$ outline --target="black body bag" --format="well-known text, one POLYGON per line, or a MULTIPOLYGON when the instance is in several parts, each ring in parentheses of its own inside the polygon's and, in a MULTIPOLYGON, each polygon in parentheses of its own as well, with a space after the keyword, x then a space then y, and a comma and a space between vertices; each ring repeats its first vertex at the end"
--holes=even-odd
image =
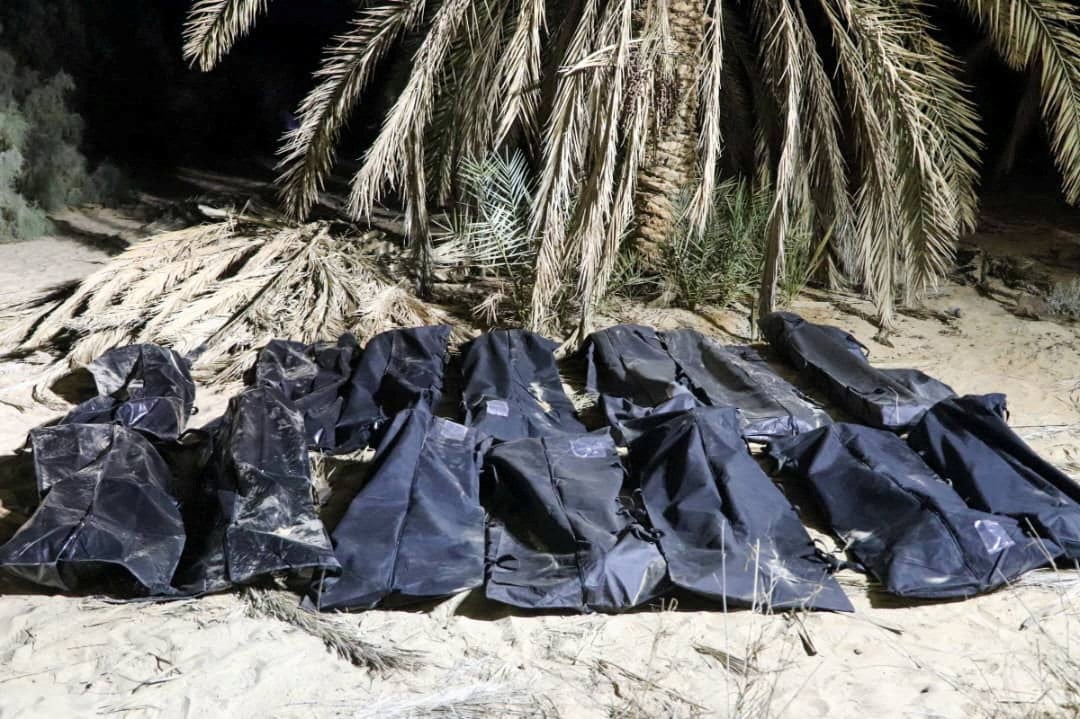
POLYGON ((573 405, 564 392, 553 352, 558 345, 542 336, 522 330, 498 330, 483 334, 467 344, 462 354, 462 372, 465 380, 462 399, 467 424, 498 440, 509 440, 558 434, 584 434, 586 430, 576 417, 573 405))
POLYGON ((876 369, 869 363, 863 346, 851 335, 836 327, 813 324, 792 313, 774 312, 762 318, 758 324, 772 348, 810 381, 822 389, 855 420, 873 427, 901 432, 906 430, 937 402, 955 396, 951 388, 915 369, 876 369))
POLYGON ((182 593, 195 594, 223 590, 233 585, 249 583, 269 575, 305 575, 339 570, 323 524, 315 512, 303 418, 288 400, 273 389, 252 389, 233 398, 223 419, 205 441, 212 444, 201 449, 210 455, 205 468, 184 491, 190 498, 183 504, 188 540, 175 584, 182 593))
POLYGON ((342 568, 340 576, 320 578, 311 587, 309 604, 323 610, 372 608, 385 601, 403 603, 410 600, 451 595, 481 585, 484 571, 484 513, 479 501, 479 446, 475 429, 433 416, 423 408, 400 412, 381 436, 369 480, 353 499, 333 534, 334 552, 342 568))
POLYGON ((369 444, 379 426, 399 411, 414 407, 435 408, 441 398, 450 331, 449 326, 441 325, 388 331, 372 337, 361 352, 353 335, 343 335, 336 344, 320 343, 309 345, 281 340, 272 341, 260 352, 255 369, 255 384, 259 387, 272 387, 296 404, 303 415, 309 446, 322 451, 340 453, 355 451, 369 444))
POLYGON ((592 434, 524 439, 497 444, 485 458, 485 474, 491 486, 486 593, 487 598, 517 607, 533 609, 615 612, 632 608, 661 595, 668 587, 665 563, 649 531, 635 517, 630 502, 620 497, 625 475, 617 450, 607 431, 592 434))
POLYGON ((732 408, 703 408, 686 412, 658 415, 637 421, 628 459, 652 527, 657 531, 659 546, 667 562, 669 578, 677 586, 707 598, 764 611, 799 609, 853 611, 850 603, 829 571, 829 565, 816 549, 791 504, 752 458, 742 439, 737 411, 732 408))
POLYGON ((756 441, 808 431, 829 422, 827 414, 813 404, 792 385, 772 371, 757 353, 749 347, 726 347, 692 330, 658 333, 651 328, 635 325, 619 325, 590 334, 584 349, 588 366, 587 389, 598 393, 607 421, 614 427, 623 427, 631 420, 652 414, 686 410, 699 406, 736 407, 741 410, 740 421, 744 438, 756 441))
POLYGON ((151 344, 136 344, 110 350, 85 367, 94 380, 97 396, 80 403, 61 420, 61 424, 85 424, 116 423, 136 430, 156 440, 176 440, 183 432, 194 408, 195 388, 187 361, 170 349, 151 344))
POLYGON ((95 589, 121 594, 152 595, 173 593, 170 585, 184 549, 185 532, 169 469, 149 441, 136 432, 117 424, 66 424, 32 430, 30 435, 41 503, 31 517, 0 550, 0 565, 18 576, 41 585, 67 591, 95 589))
POLYGON ((1005 396, 998 394, 969 396, 941 401, 926 413, 910 432, 908 442, 939 475, 947 479, 969 505, 986 512, 1012 517, 1062 548, 1068 559, 1080 559, 1080 488, 1073 480, 1039 456, 1009 428, 1005 420, 1005 396))
POLYGON ((853 424, 836 424, 796 438, 778 440, 768 450, 782 468, 792 472, 809 484, 834 532, 858 561, 892 594, 910 598, 937 599, 966 597, 991 590, 1047 563, 1060 552, 1056 545, 1028 536, 1016 520, 972 509, 948 484, 940 479, 896 434, 853 424))

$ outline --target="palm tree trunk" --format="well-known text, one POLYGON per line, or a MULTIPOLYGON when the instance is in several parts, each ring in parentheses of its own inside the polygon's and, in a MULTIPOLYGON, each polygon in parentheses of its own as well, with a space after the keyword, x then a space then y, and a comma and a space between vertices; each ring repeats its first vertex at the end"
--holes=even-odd
POLYGON ((692 0, 673 0, 669 10, 672 40, 674 45, 675 82, 671 89, 670 106, 652 134, 638 177, 635 198, 637 221, 634 237, 635 245, 647 260, 656 260, 663 245, 670 240, 677 219, 679 194, 693 184, 697 168, 697 124, 698 96, 696 84, 698 48, 702 40, 706 21, 704 3, 692 0))

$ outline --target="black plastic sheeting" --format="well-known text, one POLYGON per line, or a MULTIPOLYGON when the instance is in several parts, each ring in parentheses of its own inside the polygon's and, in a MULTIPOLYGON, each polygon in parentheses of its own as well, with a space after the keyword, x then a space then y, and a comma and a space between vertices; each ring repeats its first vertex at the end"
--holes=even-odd
POLYGON ((1062 548, 1067 559, 1080 559, 1080 489, 1076 482, 1036 454, 1005 422, 1005 395, 992 394, 981 396, 968 396, 942 401, 929 410, 909 433, 908 442, 935 471, 947 480, 969 505, 986 512, 1011 517, 1062 548))
POLYGON ((172 594, 171 582, 184 548, 184 526, 168 468, 148 440, 136 432, 117 424, 66 424, 31 431, 31 444, 42 502, 30 518, 0 550, 0 564, 19 577, 41 585, 70 592, 98 586, 124 594, 172 594))
POLYGON ((619 325, 592 333, 583 349, 588 365, 587 390, 600 393, 600 401, 607 420, 614 427, 623 427, 631 420, 655 413, 690 409, 697 406, 738 407, 741 411, 742 432, 746 439, 758 441, 805 432, 828 423, 829 417, 793 386, 774 372, 753 348, 724 346, 690 329, 659 333, 651 328, 637 325, 619 325))
POLYGON ((776 312, 761 318, 759 325, 770 346, 811 382, 822 389, 855 420, 873 427, 901 432, 906 430, 937 402, 954 396, 952 389, 920 371, 911 369, 879 369, 872 366, 867 359, 866 348, 851 335, 836 327, 813 324, 792 313, 776 312))
POLYGON ((294 575, 317 572, 337 572, 339 567, 324 527, 315 511, 303 417, 276 389, 251 389, 233 398, 223 421, 212 437, 212 455, 183 510, 188 541, 175 585, 184 593, 201 593, 217 591, 269 575, 294 575))
POLYGON ((95 383, 97 396, 80 403, 60 421, 64 424, 81 424, 116 423, 129 427, 157 440, 176 440, 183 431, 194 409, 195 387, 186 361, 172 350, 151 344, 137 344, 110 350, 86 366, 95 383))
POLYGON ((1029 536, 1015 519, 972 509, 946 482, 936 475, 904 441, 891 432, 852 424, 837 424, 794 438, 779 440, 768 449, 783 469, 791 470, 811 487, 831 527, 859 563, 891 593, 904 597, 930 599, 961 598, 992 590, 1028 571, 1047 564, 1060 551, 1055 544, 1029 536))
POLYGON ((577 420, 572 402, 564 392, 553 352, 557 344, 539 335, 521 330, 499 330, 487 333, 469 342, 462 352, 462 371, 464 379, 462 402, 467 424, 498 440, 508 440, 564 434, 582 434, 587 429, 577 420))
POLYGON ((667 563, 670 580, 676 585, 701 596, 733 605, 772 611, 801 608, 852 612, 853 608, 829 570, 829 565, 815 547, 790 502, 757 465, 743 442, 738 412, 732 408, 703 408, 638 420, 637 436, 630 445, 629 463, 639 486, 644 506, 667 563))
POLYGON ((533 609, 617 612, 638 606, 664 593, 670 587, 666 577, 666 565, 650 531, 640 523, 630 500, 619 496, 626 476, 615 445, 606 430, 593 434, 522 439, 498 444, 488 452, 484 469, 491 488, 486 597, 516 607, 533 609))
POLYGON ((442 395, 444 373, 448 355, 449 325, 390 330, 371 338, 361 351, 353 335, 343 335, 336 344, 320 343, 309 345, 283 340, 272 341, 260 352, 255 369, 255 386, 274 388, 295 404, 303 414, 309 446, 320 451, 339 453, 355 451, 371 443, 378 428, 399 411, 415 407, 435 410, 442 395))
POLYGON ((319 578, 310 591, 310 604, 322 610, 371 608, 383 602, 401 603, 421 598, 446 596, 479 586, 484 579, 484 512, 479 503, 479 459, 482 448, 475 429, 433 416, 424 409, 401 411, 384 433, 376 453, 370 479, 358 493, 333 533, 334 552, 343 569, 340 576, 319 578))

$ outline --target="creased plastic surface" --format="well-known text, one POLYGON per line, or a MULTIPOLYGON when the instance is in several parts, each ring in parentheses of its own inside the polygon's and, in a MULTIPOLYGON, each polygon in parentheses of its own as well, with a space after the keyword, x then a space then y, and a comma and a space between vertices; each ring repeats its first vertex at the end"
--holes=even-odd
POLYGON ((277 391, 265 388, 246 391, 231 400, 226 417, 213 437, 212 455, 190 502, 186 503, 184 517, 189 539, 176 583, 184 593, 204 593, 246 583, 266 575, 308 572, 336 572, 339 568, 323 524, 315 512, 303 420, 298 411, 277 391))
POLYGON ((1005 395, 996 394, 981 396, 966 396, 939 402, 913 427, 908 437, 909 445, 972 506, 983 511, 1015 518, 1024 526, 1030 525, 1041 536, 1061 546, 1067 558, 1080 560, 1080 488, 1073 480, 1036 454, 1005 422, 1005 395))
POLYGON ((470 342, 463 350, 462 369, 464 380, 462 399, 467 424, 498 440, 509 440, 558 434, 586 433, 586 429, 576 418, 573 405, 564 392, 553 353, 558 345, 542 336, 522 330, 497 330, 485 334, 470 342))
POLYGON ((855 420, 874 427, 901 432, 907 429, 938 401, 954 396, 951 388, 919 371, 911 369, 884 370, 873 367, 868 361, 862 345, 851 335, 835 327, 813 324, 792 313, 776 312, 763 317, 758 324, 772 348, 810 381, 820 387, 855 420))
POLYGON ((185 532, 177 502, 172 493, 170 471, 150 443, 137 432, 116 424, 67 424, 32 430, 33 459, 44 497, 34 514, 0 551, 0 566, 29 581, 67 591, 98 589, 137 594, 171 594, 170 584, 184 548, 185 532))
POLYGON ((610 425, 622 428, 631 420, 654 414, 705 406, 739 408, 743 435, 747 440, 764 441, 771 437, 797 434, 829 423, 829 416, 793 386, 774 372, 753 348, 725 346, 690 329, 659 333, 651 328, 637 325, 619 325, 591 334, 584 348, 588 365, 587 388, 600 394, 600 402, 610 425))
POLYGON ((303 415, 309 446, 324 451, 338 453, 354 451, 369 444, 379 426, 399 411, 413 407, 435 408, 441 398, 450 330, 447 325, 387 331, 371 338, 361 351, 352 335, 343 335, 336 344, 320 343, 309 345, 280 340, 269 343, 259 355, 255 370, 256 386, 275 388, 296 405, 303 415))
POLYGON ((493 490, 489 528, 487 598, 522 608, 613 612, 638 606, 663 593, 668 587, 665 562, 647 529, 634 516, 629 502, 619 499, 625 476, 614 442, 606 432, 583 435, 523 439, 495 445, 488 453, 484 468, 493 490))
POLYGON ((175 440, 182 433, 193 410, 195 397, 195 387, 186 361, 172 350, 152 344, 136 344, 110 350, 86 366, 95 383, 98 396, 81 403, 60 421, 64 424, 91 424, 115 422, 139 431, 157 440, 175 440))
POLYGON ((780 440, 770 446, 770 455, 810 485, 834 531, 852 554, 890 593, 906 597, 935 599, 965 597, 988 591, 1046 563, 1061 551, 1056 545, 1029 537, 1015 519, 974 510, 945 482, 935 474, 903 440, 890 432, 852 424, 837 424, 795 438, 780 440))
POLYGON ((700 408, 691 411, 653 416, 635 422, 637 436, 630 445, 629 463, 667 564, 673 584, 705 597, 734 605, 773 611, 797 608, 843 611, 854 610, 812 542, 789 501, 756 464, 742 440, 738 415, 734 408, 700 408))
POLYGON ((388 599, 397 601, 451 595, 480 585, 484 577, 484 513, 479 502, 479 447, 476 431, 430 414, 422 408, 399 412, 381 438, 369 480, 352 501, 333 534, 334 550, 343 570, 340 575, 314 583, 309 603, 323 610, 371 608, 388 599))

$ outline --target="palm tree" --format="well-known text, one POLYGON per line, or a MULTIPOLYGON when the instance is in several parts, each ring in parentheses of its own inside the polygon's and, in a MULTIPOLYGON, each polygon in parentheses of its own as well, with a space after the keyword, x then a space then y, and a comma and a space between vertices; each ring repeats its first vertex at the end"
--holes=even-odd
MULTIPOLYGON (((567 305, 580 307, 583 329, 608 282, 621 244, 627 236, 647 254, 666 241, 679 217, 677 198, 690 185, 695 190, 683 220, 704 229, 718 175, 750 157, 753 172, 771 182, 776 194, 766 231, 766 256, 759 310, 772 309, 789 218, 799 209, 810 209, 821 232, 831 231, 836 267, 875 300, 882 323, 889 324, 898 288, 909 302, 947 268, 958 236, 975 225, 982 131, 959 61, 934 32, 934 4, 917 0, 467 0, 371 0, 360 5, 349 27, 329 43, 312 89, 299 107, 299 127, 283 137, 280 164, 281 199, 296 218, 308 214, 334 165, 337 139, 374 73, 406 36, 420 39, 407 79, 351 181, 350 212, 363 218, 389 190, 404 199, 409 237, 425 269, 431 259, 427 207, 452 202, 461 164, 511 144, 525 149, 535 164, 538 184, 529 229, 538 240, 530 323, 544 327, 567 305)), ((1080 15, 1073 0, 948 0, 968 17, 1012 68, 1037 74, 1042 115, 1068 202, 1080 203, 1080 15)), ((193 63, 209 71, 266 10, 270 0, 195 0, 186 27, 185 55, 193 63)))

